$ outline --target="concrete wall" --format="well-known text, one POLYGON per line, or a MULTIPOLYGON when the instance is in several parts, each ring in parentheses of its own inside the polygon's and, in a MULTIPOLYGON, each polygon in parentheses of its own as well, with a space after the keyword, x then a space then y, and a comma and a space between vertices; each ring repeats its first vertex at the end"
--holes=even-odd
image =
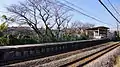
POLYGON ((98 44, 104 43, 110 41, 107 39, 100 39, 98 40, 85 40, 79 41, 63 42, 53 43, 37 44, 24 45, 10 46, 1 46, 0 49, 0 65, 2 65, 18 62, 32 59, 45 57, 48 56, 57 54, 66 52, 75 50, 85 48, 92 46, 94 46, 98 44))

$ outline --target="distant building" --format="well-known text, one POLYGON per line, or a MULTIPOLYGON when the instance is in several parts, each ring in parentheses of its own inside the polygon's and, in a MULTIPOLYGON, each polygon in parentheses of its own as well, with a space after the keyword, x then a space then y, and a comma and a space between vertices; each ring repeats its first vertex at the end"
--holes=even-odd
POLYGON ((109 30, 108 31, 109 28, 108 27, 100 26, 99 27, 95 27, 86 29, 87 30, 87 34, 89 37, 90 38, 100 39, 103 38, 107 38, 109 30))

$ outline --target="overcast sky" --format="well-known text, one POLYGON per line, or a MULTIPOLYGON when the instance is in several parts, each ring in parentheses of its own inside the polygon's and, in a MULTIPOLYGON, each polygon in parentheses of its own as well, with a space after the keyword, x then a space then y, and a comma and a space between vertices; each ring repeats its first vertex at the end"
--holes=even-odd
MULTIPOLYGON (((116 21, 105 9, 98 1, 99 0, 66 0, 74 4, 79 7, 84 9, 84 10, 88 12, 85 12, 81 10, 79 11, 81 11, 97 18, 105 22, 106 24, 98 22, 85 16, 81 15, 81 14, 74 11, 73 15, 74 14, 73 20, 79 20, 83 22, 86 22, 94 24, 98 26, 107 26, 111 28, 115 28, 116 26, 116 21)), ((0 3, 0 15, 7 14, 8 16, 8 14, 4 12, 8 12, 5 10, 5 7, 9 6, 11 4, 16 4, 20 1, 26 1, 24 0, 1 0, 0 3)), ((110 0, 112 4, 114 4, 118 11, 120 12, 120 0, 110 0)), ((108 0, 102 0, 109 8, 110 9, 111 9, 112 13, 113 11, 115 15, 120 19, 120 17, 115 14, 115 11, 112 10, 110 6, 108 2, 108 0)), ((64 3, 64 1, 62 0, 58 0, 60 1, 64 3)), ((70 5, 66 3, 67 5, 72 6, 70 5)))

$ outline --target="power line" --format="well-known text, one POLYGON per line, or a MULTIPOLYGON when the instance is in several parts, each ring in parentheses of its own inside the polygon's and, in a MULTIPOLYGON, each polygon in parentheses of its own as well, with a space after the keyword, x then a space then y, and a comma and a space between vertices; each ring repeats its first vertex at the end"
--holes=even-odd
MULTIPOLYGON (((108 0, 109 3, 116 13, 120 16, 120 14, 113 5, 110 1, 111 0, 108 0)), ((119 28, 118 22, 117 25, 117 32, 119 28)), ((118 33, 119 33, 119 32, 118 31, 118 33)))
POLYGON ((118 15, 120 16, 120 14, 113 5, 110 1, 111 0, 108 0, 109 3, 118 15))
MULTIPOLYGON (((120 22, 113 14, 107 7, 108 6, 104 5, 104 3, 100 0, 98 0, 103 7, 108 11, 117 22, 120 23, 120 22)), ((117 32, 118 30, 118 24, 117 25, 117 32)), ((119 35, 118 34, 118 36, 119 36, 119 35)))
POLYGON ((107 25, 111 25, 112 26, 111 24, 108 24, 98 19, 94 17, 84 13, 70 6, 60 2, 60 1, 57 0, 57 2, 73 10, 85 16, 97 21, 101 23, 107 24, 107 25))
POLYGON ((101 0, 98 0, 103 7, 108 11, 117 22, 120 23, 120 22, 113 14, 104 4, 101 0))
POLYGON ((67 1, 68 0, 62 0, 65 2, 77 8, 86 12, 86 10, 84 10, 84 9, 79 7, 74 4, 67 1))
MULTIPOLYGON (((71 5, 72 6, 73 6, 85 12, 86 13, 90 13, 87 11, 83 9, 84 8, 78 7, 78 6, 74 4, 69 2, 70 1, 64 0, 63 1, 71 5)), ((89 15, 90 15, 91 14, 89 14, 89 15)))

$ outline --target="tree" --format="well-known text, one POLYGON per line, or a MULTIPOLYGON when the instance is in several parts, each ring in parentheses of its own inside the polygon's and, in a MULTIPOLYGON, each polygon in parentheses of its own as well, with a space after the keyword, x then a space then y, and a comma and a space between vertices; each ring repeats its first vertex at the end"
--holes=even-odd
POLYGON ((11 12, 16 15, 17 23, 19 21, 20 24, 27 24, 28 25, 38 34, 39 38, 43 39, 43 40, 47 38, 45 38, 46 34, 48 37, 49 35, 52 40, 54 37, 54 36, 50 28, 47 23, 51 21, 50 20, 53 16, 51 12, 51 3, 47 0, 28 0, 24 3, 20 3, 19 5, 14 5, 16 4, 9 6, 11 7, 7 7, 7 9, 10 13, 11 12), (45 27, 46 28, 45 33, 41 33, 43 32, 39 30, 39 26, 40 28, 39 24, 42 23, 44 23, 45 27))
POLYGON ((60 4, 58 5, 59 4, 54 4, 53 6, 53 10, 54 14, 53 12, 54 16, 54 20, 55 24, 51 27, 56 26, 56 31, 57 29, 56 33, 56 37, 58 41, 59 40, 61 36, 61 34, 60 34, 62 29, 66 28, 68 25, 68 24, 70 21, 72 17, 72 15, 70 15, 70 13, 71 9, 64 7, 65 6, 60 4))
POLYGON ((18 22, 20 24, 26 24, 30 26, 38 35, 41 40, 42 38, 42 41, 48 41, 50 40, 55 41, 56 39, 55 37, 57 36, 52 32, 52 28, 56 25, 57 25, 57 29, 59 30, 57 35, 59 35, 60 30, 60 26, 64 23, 66 22, 67 23, 70 21, 69 16, 66 16, 67 12, 64 8, 63 10, 64 7, 57 3, 57 1, 53 0, 27 0, 23 3, 20 2, 19 5, 15 5, 15 4, 8 7, 7 6, 7 10, 15 15, 15 19, 17 23, 18 22), (44 33, 39 28, 43 26, 41 25, 40 27, 40 24, 44 24, 45 28, 44 33), (64 11, 66 12, 61 12, 64 11))
POLYGON ((87 39, 86 30, 86 29, 94 27, 94 24, 86 23, 84 23, 80 21, 76 21, 72 23, 71 22, 71 26, 69 32, 71 34, 77 34, 81 35, 82 38, 80 39, 87 39))
POLYGON ((1 24, 0 27, 0 45, 4 45, 8 44, 8 41, 6 37, 5 39, 3 32, 8 28, 8 24, 7 26, 6 22, 5 22, 1 24))
POLYGON ((8 28, 8 23, 7 25, 5 21, 4 24, 3 22, 0 26, 0 32, 2 32, 8 28))
POLYGON ((95 26, 94 24, 88 23, 84 23, 80 21, 76 21, 71 24, 71 28, 91 28, 95 26))
POLYGON ((0 26, 0 36, 3 36, 3 31, 5 31, 8 27, 8 23, 7 25, 5 21, 4 24, 3 22, 0 26))

